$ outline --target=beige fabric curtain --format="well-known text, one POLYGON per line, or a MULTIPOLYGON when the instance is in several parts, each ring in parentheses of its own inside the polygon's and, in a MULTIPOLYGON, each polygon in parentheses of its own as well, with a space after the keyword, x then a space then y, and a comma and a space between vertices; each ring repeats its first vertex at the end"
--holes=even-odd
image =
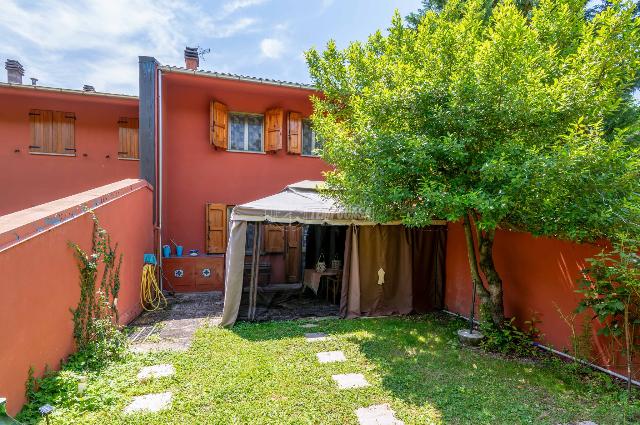
POLYGON ((245 256, 247 221, 233 221, 232 223, 227 246, 225 276, 225 294, 223 316, 220 324, 223 326, 230 326, 235 323, 240 305, 243 287, 243 276, 245 256))

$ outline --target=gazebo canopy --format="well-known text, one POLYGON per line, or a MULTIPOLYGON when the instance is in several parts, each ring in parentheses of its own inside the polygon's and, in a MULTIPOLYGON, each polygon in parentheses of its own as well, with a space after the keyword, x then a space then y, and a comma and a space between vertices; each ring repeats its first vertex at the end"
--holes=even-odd
POLYGON ((231 221, 249 221, 281 223, 321 224, 342 225, 355 224, 364 225, 372 225, 377 223, 369 221, 364 214, 352 211, 340 205, 338 201, 325 194, 319 192, 326 184, 322 181, 315 181, 305 180, 287 186, 282 192, 244 204, 236 206, 233 210, 231 217, 231 221))

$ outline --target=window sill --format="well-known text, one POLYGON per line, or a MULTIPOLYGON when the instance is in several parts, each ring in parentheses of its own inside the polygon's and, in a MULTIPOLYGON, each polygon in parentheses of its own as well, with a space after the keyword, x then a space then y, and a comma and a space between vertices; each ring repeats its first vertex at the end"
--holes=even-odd
POLYGON ((321 156, 320 155, 306 154, 300 154, 301 157, 317 158, 321 158, 321 156))
POLYGON ((227 149, 226 152, 238 153, 255 154, 261 154, 263 155, 267 153, 263 151, 253 151, 237 150, 227 149))
POLYGON ((138 158, 133 158, 121 157, 116 158, 119 160, 130 161, 140 161, 140 159, 138 158))
POLYGON ((74 157, 78 156, 74 153, 72 154, 60 153, 39 152, 31 152, 30 150, 29 154, 43 156, 57 156, 70 157, 74 157))

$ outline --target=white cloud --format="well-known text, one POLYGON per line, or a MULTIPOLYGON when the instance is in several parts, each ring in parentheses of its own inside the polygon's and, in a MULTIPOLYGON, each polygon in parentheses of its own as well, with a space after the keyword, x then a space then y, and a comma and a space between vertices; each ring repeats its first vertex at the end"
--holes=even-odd
POLYGON ((92 84, 100 91, 111 91, 137 94, 137 65, 139 55, 155 56, 161 63, 182 64, 184 45, 193 45, 204 39, 225 38, 258 29, 257 20, 249 17, 230 18, 229 14, 235 10, 257 4, 265 0, 233 0, 225 5, 223 13, 217 13, 211 8, 205 9, 187 0, 87 0, 72 2, 44 0, 35 4, 18 0, 2 0, 2 12, 0 16, 0 57, 18 59, 25 67, 27 77, 36 77, 40 79, 39 84, 46 85, 79 88, 84 84, 92 84))
POLYGON ((224 5, 223 8, 224 11, 229 14, 235 12, 236 10, 265 3, 266 0, 231 0, 224 5))
POLYGON ((284 42, 278 39, 274 38, 266 38, 261 41, 260 46, 261 51, 263 56, 270 59, 277 59, 281 57, 285 52, 285 47, 284 42))

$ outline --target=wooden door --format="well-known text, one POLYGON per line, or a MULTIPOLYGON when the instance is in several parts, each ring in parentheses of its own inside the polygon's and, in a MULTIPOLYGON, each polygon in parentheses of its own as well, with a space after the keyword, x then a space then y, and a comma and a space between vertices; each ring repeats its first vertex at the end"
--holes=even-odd
POLYGON ((286 237, 286 246, 287 244, 286 257, 285 274, 287 282, 293 283, 294 282, 300 282, 301 251, 301 244, 302 226, 287 226, 286 237))
POLYGON ((211 203, 213 204, 207 204, 206 211, 206 250, 208 254, 223 254, 226 252, 227 234, 226 204, 217 204, 211 203))
POLYGON ((280 225, 264 225, 263 251, 266 253, 285 253, 285 243, 284 226, 280 225))

